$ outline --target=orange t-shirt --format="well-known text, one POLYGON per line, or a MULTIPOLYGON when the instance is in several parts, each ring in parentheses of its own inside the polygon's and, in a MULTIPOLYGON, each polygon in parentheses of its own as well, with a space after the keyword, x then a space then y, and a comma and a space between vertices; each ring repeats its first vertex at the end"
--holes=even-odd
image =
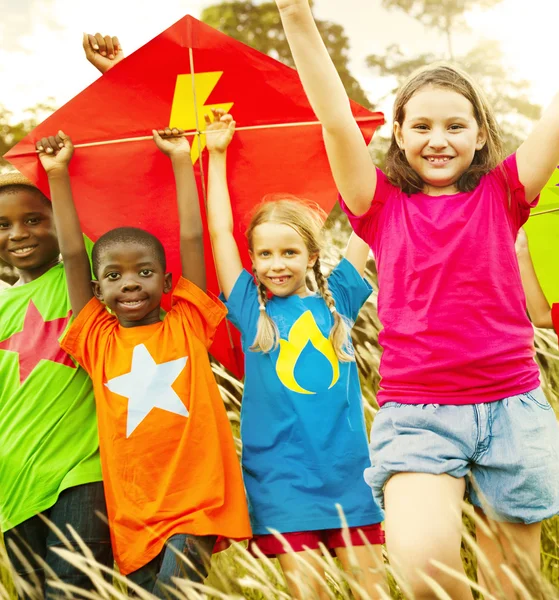
POLYGON ((92 299, 73 322, 61 345, 84 367, 93 381, 98 417, 102 470, 115 559, 122 574, 131 573, 149 562, 161 551, 165 541, 173 534, 214 535, 237 540, 249 538, 251 533, 242 476, 226 411, 212 372, 207 352, 218 325, 227 313, 223 304, 210 298, 192 283, 181 278, 173 294, 173 306, 162 322, 130 328, 123 328, 98 300, 92 299))

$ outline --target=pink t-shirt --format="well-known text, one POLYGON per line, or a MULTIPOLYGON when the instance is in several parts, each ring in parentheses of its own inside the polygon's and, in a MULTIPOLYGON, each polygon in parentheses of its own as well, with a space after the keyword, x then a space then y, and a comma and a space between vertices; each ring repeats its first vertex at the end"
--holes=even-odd
POLYGON ((341 203, 356 233, 370 245, 376 258, 379 282, 378 313, 384 328, 378 336, 384 352, 380 364, 381 386, 378 396, 379 405, 392 401, 414 404, 470 404, 494 401, 535 389, 539 384, 539 371, 534 359, 533 329, 526 314, 526 304, 514 247, 518 229, 528 218, 530 206, 526 200, 524 186, 519 182, 515 155, 511 155, 499 166, 483 177, 475 191, 439 196, 416 193, 408 196, 389 182, 385 174, 377 170, 377 186, 371 207, 366 214, 356 217, 341 203))
POLYGON ((554 303, 552 306, 552 321, 554 329, 557 335, 559 336, 559 303, 554 303))

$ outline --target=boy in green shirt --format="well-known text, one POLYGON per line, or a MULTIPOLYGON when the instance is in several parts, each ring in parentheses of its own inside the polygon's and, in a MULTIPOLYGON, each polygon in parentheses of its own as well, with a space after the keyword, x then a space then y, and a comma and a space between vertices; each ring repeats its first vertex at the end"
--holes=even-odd
POLYGON ((66 526, 71 526, 90 549, 97 561, 109 567, 113 565, 108 525, 97 513, 105 514, 94 397, 90 379, 60 347, 59 340, 67 326, 71 315, 63 265, 60 261, 57 236, 53 224, 51 203, 36 187, 18 173, 0 176, 0 258, 14 268, 20 279, 15 285, 0 291, 0 462, 0 525, 11 561, 24 582, 37 582, 46 598, 57 593, 46 580, 42 561, 65 583, 84 589, 95 589, 89 577, 58 556, 52 549, 63 543, 38 514, 44 515, 76 545, 66 526), (25 564, 13 549, 17 546, 29 564, 25 564))
MULTIPOLYGON (((65 276, 53 223, 51 202, 19 172, 0 176, 0 257, 16 271, 20 278, 13 287, 0 285, 0 440, 0 526, 13 567, 25 582, 37 581, 41 593, 48 598, 55 593, 46 580, 42 560, 61 581, 85 590, 95 589, 89 578, 50 550, 63 543, 37 514, 42 513, 76 545, 66 526, 71 525, 91 551, 98 562, 112 569, 113 559, 107 520, 98 516, 106 513, 99 455, 97 427, 93 391, 89 377, 58 345, 71 316, 65 276), (15 545, 23 554, 23 563, 14 551, 15 545), (30 574, 24 561, 29 563, 35 575, 30 574)), ((117 37, 84 34, 83 47, 87 60, 103 74, 124 57, 117 37)))

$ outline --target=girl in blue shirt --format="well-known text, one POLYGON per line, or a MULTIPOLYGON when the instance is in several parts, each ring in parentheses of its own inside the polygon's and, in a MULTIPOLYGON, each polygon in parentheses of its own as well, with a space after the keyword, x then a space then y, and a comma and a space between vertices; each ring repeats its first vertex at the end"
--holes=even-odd
POLYGON ((339 558, 344 569, 352 574, 354 597, 361 598, 358 586, 374 598, 383 579, 381 545, 385 538, 380 524, 383 516, 362 476, 369 461, 360 387, 349 330, 372 289, 363 277, 369 247, 354 234, 351 239, 344 258, 327 279, 322 275, 320 261, 320 237, 323 221, 315 207, 289 196, 260 205, 252 219, 247 232, 253 273, 244 270, 233 233, 233 219, 226 177, 226 151, 234 133, 235 121, 222 111, 214 111, 214 122, 207 127, 207 145, 210 155, 208 186, 208 221, 220 287, 226 300, 229 320, 241 331, 246 373, 241 415, 242 465, 254 537, 253 541, 264 554, 278 557, 293 597, 329 598, 323 568, 314 559, 321 543, 339 558), (317 576, 303 582, 293 553, 301 553, 312 565, 317 576), (343 539, 338 505, 342 508, 350 533, 343 539), (316 283, 316 293, 307 284, 311 273, 316 283), (280 540, 272 531, 282 533, 280 540))

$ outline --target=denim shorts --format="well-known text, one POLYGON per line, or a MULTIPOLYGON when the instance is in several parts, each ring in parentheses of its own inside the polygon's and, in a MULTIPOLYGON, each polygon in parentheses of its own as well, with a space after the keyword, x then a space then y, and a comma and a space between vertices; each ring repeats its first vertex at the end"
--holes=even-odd
POLYGON ((490 518, 502 521, 527 524, 540 522, 559 513, 559 424, 552 408, 542 390, 538 389, 490 403, 459 405, 385 403, 376 415, 371 432, 370 454, 371 466, 364 471, 365 479, 372 489, 376 501, 383 507, 383 488, 392 475, 403 472, 447 474, 457 478, 466 478, 467 493, 472 504, 483 509, 490 518))

